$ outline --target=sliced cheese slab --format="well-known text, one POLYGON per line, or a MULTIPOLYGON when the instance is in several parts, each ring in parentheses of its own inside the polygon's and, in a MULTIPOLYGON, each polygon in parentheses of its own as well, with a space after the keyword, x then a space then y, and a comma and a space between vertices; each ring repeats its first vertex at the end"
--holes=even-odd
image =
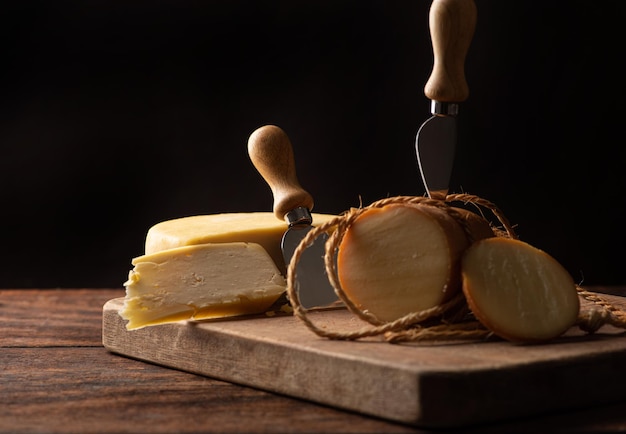
MULTIPOLYGON (((254 212, 252 213, 230 213, 190 216, 161 222, 151 227, 146 236, 145 253, 149 254, 177 247, 210 243, 246 242, 260 244, 268 253, 280 270, 284 275, 286 268, 282 254, 280 245, 282 237, 287 228, 287 223, 276 218, 272 212, 254 212)), ((322 214, 313 214, 313 225, 318 225, 335 217, 334 215, 322 214)))
POLYGON ((130 330, 152 325, 190 319, 195 320, 265 312, 286 289, 286 281, 264 248, 254 243, 237 243, 203 244, 173 248, 135 258, 132 262, 134 269, 130 271, 128 280, 125 284, 126 296, 121 316, 128 321, 126 328, 130 330))

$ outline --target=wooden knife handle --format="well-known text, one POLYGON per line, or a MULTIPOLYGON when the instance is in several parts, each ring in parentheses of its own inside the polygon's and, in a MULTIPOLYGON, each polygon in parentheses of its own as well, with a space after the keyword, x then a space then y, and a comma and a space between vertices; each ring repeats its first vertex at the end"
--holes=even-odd
POLYGON ((292 145, 286 133, 279 127, 272 125, 266 125, 255 130, 248 139, 248 152, 254 166, 269 185, 272 191, 274 199, 273 212, 278 219, 283 220, 286 214, 298 207, 305 207, 310 211, 314 204, 312 196, 300 186, 296 173, 294 155, 292 145))
POLYGON ((434 61, 432 73, 424 88, 424 93, 429 99, 442 102, 463 102, 469 95, 469 89, 465 78, 464 67, 465 58, 474 33, 477 14, 474 0, 433 0, 429 15, 429 25, 433 49, 434 61))

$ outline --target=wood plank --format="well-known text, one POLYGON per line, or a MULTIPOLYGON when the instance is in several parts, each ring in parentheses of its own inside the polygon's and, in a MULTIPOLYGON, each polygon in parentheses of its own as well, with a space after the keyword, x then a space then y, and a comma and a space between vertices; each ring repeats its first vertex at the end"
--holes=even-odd
POLYGON ((120 432, 143 433, 187 433, 210 432, 230 433, 259 432, 279 432, 414 433, 419 431, 410 427, 358 415, 208 378, 112 355, 103 348, 5 348, 0 353, 0 432, 95 433, 120 432))
MULTIPOLYGON (((111 433, 115 432, 186 433, 210 432, 229 433, 271 432, 276 433, 410 433, 443 432, 416 428, 359 415, 205 377, 112 355, 101 348, 8 348, 0 351, 0 433, 36 432, 59 433, 111 433)), ((626 401, 601 407, 588 406, 571 413, 558 413, 500 423, 493 423, 469 427, 455 432, 469 434, 551 432, 621 432, 626 426, 626 401)))
POLYGON ((102 346, 102 305, 113 297, 120 297, 124 295, 124 289, 50 289, 46 290, 24 289, 0 290, 0 347, 71 346, 102 346))
POLYGON ((626 297, 626 286, 598 286, 600 285, 587 288, 585 288, 589 291, 596 292, 596 293, 612 295, 626 297))
MULTIPOLYGON (((568 409, 622 399, 626 376, 626 342, 624 330, 605 327, 592 337, 575 328, 549 345, 515 345, 500 340, 464 342, 430 342, 418 344, 394 345, 376 341, 344 342, 319 339, 292 316, 254 317, 202 322, 183 322, 128 331, 118 313, 123 299, 114 299, 103 307, 103 341, 106 348, 113 352, 158 364, 392 420, 424 427, 451 427, 531 415, 549 411, 568 409)), ((353 327, 358 320, 345 310, 317 312, 315 320, 342 329, 353 327)), ((624 305, 624 298, 606 296, 616 303, 624 305)))

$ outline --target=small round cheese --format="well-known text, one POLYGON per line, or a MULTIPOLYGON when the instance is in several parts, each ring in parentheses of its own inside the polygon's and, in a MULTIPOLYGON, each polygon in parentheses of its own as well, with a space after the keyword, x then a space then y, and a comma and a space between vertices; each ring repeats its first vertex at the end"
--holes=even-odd
POLYGON ((480 321, 497 335, 511 341, 530 342, 549 340, 562 334, 577 321, 579 310, 579 299, 574 281, 565 269, 552 257, 543 251, 521 241, 508 238, 499 237, 481 240, 473 244, 464 254, 462 265, 462 287, 470 308, 480 321))

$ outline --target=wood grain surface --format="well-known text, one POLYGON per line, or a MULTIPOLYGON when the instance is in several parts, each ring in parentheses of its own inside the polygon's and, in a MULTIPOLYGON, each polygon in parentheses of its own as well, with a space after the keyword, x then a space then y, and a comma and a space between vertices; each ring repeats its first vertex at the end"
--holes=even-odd
POLYGON ((101 346, 101 306, 111 294, 124 295, 124 290, 79 289, 71 290, 51 290, 0 290, 0 331, 0 347, 24 347, 101 346))
MULTIPOLYGON (((579 393, 590 405, 622 398, 622 384, 626 382, 626 342, 624 330, 606 326, 592 337, 574 327, 563 337, 542 345, 516 345, 500 339, 460 341, 431 341, 402 345, 392 345, 377 339, 356 342, 321 339, 308 330, 298 319, 290 315, 267 317, 263 315, 198 322, 183 322, 127 331, 119 313, 124 299, 114 299, 104 306, 103 342, 110 351, 167 366, 392 420, 421 426, 438 427, 464 426, 494 420, 527 416, 549 410, 580 408, 579 393), (576 382, 584 376, 586 382, 576 382)), ((348 311, 342 309, 316 312, 310 317, 331 329, 347 330, 359 328, 364 324, 348 311)), ((605 296, 617 305, 625 306, 621 297, 605 296)))
POLYGON ((124 294, 122 289, 78 289, 74 290, 0 290, 0 433, 46 433, 191 433, 208 432, 231 433, 286 432, 406 433, 419 432, 413 428, 305 402, 254 389, 113 355, 102 347, 102 307, 106 301, 124 294))
MULTIPOLYGON (((323 433, 327 432, 358 433, 424 433, 432 431, 383 420, 233 384, 112 354, 103 348, 101 342, 102 307, 107 300, 123 296, 123 289, 60 289, 56 290, 0 290, 0 433, 140 433, 198 433, 202 432, 235 433, 323 433)), ((582 394, 576 396, 582 408, 569 412, 548 412, 532 417, 466 427, 453 431, 462 433, 591 432, 617 432, 626 430, 626 401, 603 405, 589 405, 582 394)), ((615 293, 624 293, 622 288, 600 288, 615 293)), ((575 382, 585 382, 584 377, 575 382)))

